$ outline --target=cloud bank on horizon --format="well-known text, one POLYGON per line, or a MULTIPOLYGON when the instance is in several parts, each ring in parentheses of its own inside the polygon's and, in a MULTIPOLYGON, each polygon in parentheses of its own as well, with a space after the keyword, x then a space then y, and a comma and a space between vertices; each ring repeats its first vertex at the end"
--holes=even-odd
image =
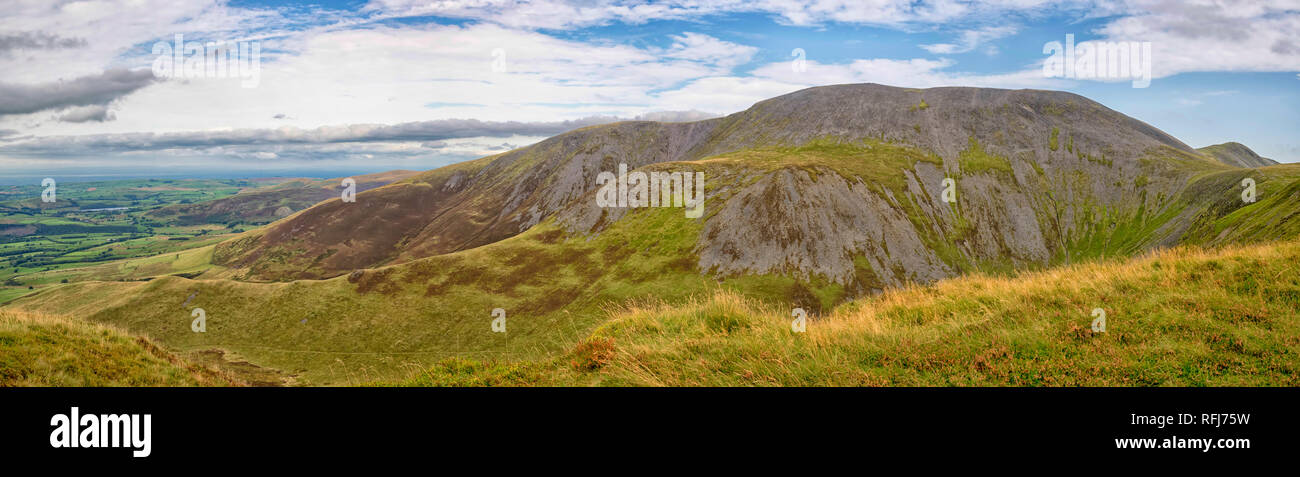
POLYGON ((1292 0, 1239 1, 853 0, 595 0, 388 0, 294 3, 139 0, 15 0, 0 6, 0 163, 9 172, 149 168, 161 163, 204 170, 313 169, 428 169, 530 143, 570 129, 619 119, 694 120, 740 111, 761 100, 817 85, 870 82, 909 87, 964 86, 1061 89, 1077 92, 1165 130, 1196 147, 1235 140, 1281 162, 1300 161, 1300 24, 1300 6, 1292 0), (1070 35, 1082 41, 1151 42, 1151 86, 1138 90, 1125 81, 1046 77, 1044 45, 1070 35), (256 82, 188 69, 190 74, 159 76, 159 44, 170 45, 182 34, 179 54, 212 51, 213 45, 257 44, 256 82))

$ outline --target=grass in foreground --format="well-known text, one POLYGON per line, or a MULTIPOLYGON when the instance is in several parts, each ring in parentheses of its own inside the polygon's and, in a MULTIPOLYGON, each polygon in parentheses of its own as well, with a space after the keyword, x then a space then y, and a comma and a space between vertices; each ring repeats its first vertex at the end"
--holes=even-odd
POLYGON ((134 337, 116 328, 83 322, 54 315, 0 310, 0 387, 17 386, 223 386, 240 384, 236 380, 221 372, 189 364, 162 349, 147 338, 134 337))
POLYGON ((839 308, 832 313, 809 322, 806 333, 792 333, 790 310, 771 309, 727 290, 677 306, 649 303, 611 310, 611 321, 560 357, 546 361, 483 363, 463 359, 449 360, 422 371, 400 385, 849 386, 915 385, 920 386, 1300 386, 1300 242, 1214 250, 1190 248, 1167 250, 1128 262, 1082 264, 1009 278, 972 276, 891 292, 839 308), (1107 311, 1106 333, 1092 332, 1093 308, 1107 311))

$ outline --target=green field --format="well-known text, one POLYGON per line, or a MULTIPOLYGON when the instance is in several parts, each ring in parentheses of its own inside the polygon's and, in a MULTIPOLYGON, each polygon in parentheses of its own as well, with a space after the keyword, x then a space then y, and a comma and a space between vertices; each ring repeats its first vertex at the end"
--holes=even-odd
MULTIPOLYGON (((133 258, 163 256, 210 245, 260 225, 238 222, 183 225, 172 219, 159 219, 145 215, 150 211, 171 205, 199 203, 232 196, 243 191, 275 187, 277 180, 189 179, 167 180, 142 179, 58 184, 53 203, 41 201, 43 188, 38 185, 0 186, 0 304, 53 284, 68 283, 86 279, 130 279, 133 265, 117 272, 109 270, 120 268, 102 266, 133 258)), ((161 273, 183 273, 197 270, 187 270, 157 270, 161 273)))

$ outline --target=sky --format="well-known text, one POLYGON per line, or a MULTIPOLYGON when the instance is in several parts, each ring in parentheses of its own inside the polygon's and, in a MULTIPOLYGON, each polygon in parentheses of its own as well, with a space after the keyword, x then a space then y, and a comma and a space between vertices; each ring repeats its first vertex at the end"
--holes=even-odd
POLYGON ((626 119, 695 120, 742 111, 757 101, 818 85, 870 82, 912 88, 947 86, 1054 89, 1075 92, 1162 129, 1195 148, 1235 140, 1278 162, 1300 162, 1300 3, 1296 0, 1233 1, 855 0, 446 0, 352 0, 307 2, 131 0, 74 1, 7 0, 0 5, 0 181, 27 181, 33 178, 342 176, 396 169, 426 170, 519 147, 579 127, 626 119), (1150 65, 1149 85, 1141 80, 1052 75, 1053 42, 1063 44, 1072 41, 1150 45, 1130 74, 1150 65), (229 71, 185 48, 227 45, 229 71))

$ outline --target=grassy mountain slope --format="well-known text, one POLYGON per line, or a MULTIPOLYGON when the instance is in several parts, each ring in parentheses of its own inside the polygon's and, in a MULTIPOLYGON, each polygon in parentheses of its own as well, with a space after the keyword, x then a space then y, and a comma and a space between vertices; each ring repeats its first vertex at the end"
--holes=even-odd
POLYGON ((1221 143, 1196 149, 1200 152, 1210 156, 1223 163, 1231 166, 1247 168, 1261 167, 1278 164, 1278 162, 1271 159, 1262 157, 1246 146, 1236 142, 1221 143))
POLYGON ((0 386, 222 386, 242 383, 237 379, 221 371, 189 363, 164 350, 152 340, 134 337, 114 327, 92 324, 61 316, 0 310, 0 345, 4 352, 0 354, 0 386))
POLYGON ((535 358, 565 349, 600 323, 607 307, 649 295, 680 301, 695 293, 722 288, 747 291, 753 296, 776 303, 798 300, 830 307, 845 296, 842 287, 830 283, 808 284, 778 275, 743 276, 719 281, 695 272, 691 248, 699 232, 698 223, 682 219, 681 209, 642 209, 593 240, 569 236, 549 221, 510 239, 469 250, 323 280, 259 283, 221 279, 190 279, 168 276, 145 282, 79 282, 36 293, 10 304, 23 309, 70 314, 152 336, 185 353, 225 349, 261 366, 282 370, 304 384, 344 384, 396 378, 450 356, 535 358), (490 332, 493 308, 507 309, 508 334, 490 332), (190 331, 193 308, 203 308, 208 319, 206 333, 190 331))
POLYGON ((849 305, 809 322, 806 333, 792 333, 790 308, 768 306, 727 291, 676 305, 653 302, 634 304, 612 311, 608 322, 566 352, 548 360, 486 362, 461 358, 442 361, 398 385, 868 386, 897 385, 942 386, 1151 386, 1300 386, 1300 251, 1300 241, 1209 251, 1192 248, 1171 249, 1130 261, 1073 265, 1009 279, 977 275, 943 281, 930 286, 899 289, 849 305), (1106 332, 1092 332, 1093 308, 1106 310, 1106 332))

